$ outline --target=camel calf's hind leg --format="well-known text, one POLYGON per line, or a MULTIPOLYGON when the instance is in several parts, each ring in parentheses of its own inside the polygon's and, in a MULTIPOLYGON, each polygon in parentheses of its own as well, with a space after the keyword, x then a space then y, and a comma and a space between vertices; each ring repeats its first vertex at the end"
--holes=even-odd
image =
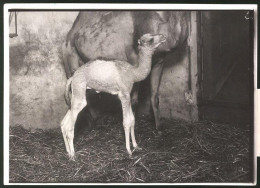
POLYGON ((70 157, 73 161, 75 157, 74 144, 73 145, 74 138, 74 132, 76 120, 79 113, 86 105, 87 104, 85 98, 85 90, 82 94, 82 96, 72 96, 71 105, 71 110, 69 110, 62 121, 61 126, 61 128, 65 144, 69 157, 70 157))
POLYGON ((66 149, 67 152, 70 153, 70 150, 67 136, 66 127, 67 124, 69 120, 71 111, 69 109, 66 114, 61 123, 61 129, 63 136, 66 149))
POLYGON ((68 153, 69 157, 73 160, 74 160, 74 156, 75 154, 73 145, 74 131, 74 126, 72 116, 71 110, 69 110, 65 116, 61 124, 61 129, 63 136, 66 148, 66 150, 68 153))

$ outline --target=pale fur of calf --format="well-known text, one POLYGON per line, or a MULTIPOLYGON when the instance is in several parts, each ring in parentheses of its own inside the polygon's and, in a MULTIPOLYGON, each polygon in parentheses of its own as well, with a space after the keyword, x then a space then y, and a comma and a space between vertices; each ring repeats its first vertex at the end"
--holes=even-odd
POLYGON ((135 133, 134 129, 135 123, 135 118, 132 110, 131 103, 130 94, 134 83, 144 80, 149 74, 151 70, 152 55, 157 47, 162 43, 166 41, 166 37, 163 35, 157 35, 145 34, 138 40, 139 46, 138 60, 139 64, 138 66, 134 66, 125 61, 115 60, 95 60, 81 66, 67 82, 65 94, 66 102, 71 104, 69 109, 61 123, 61 128, 66 148, 70 158, 74 159, 75 154, 73 142, 74 138, 74 129, 76 120, 79 113, 87 104, 85 95, 86 89, 94 89, 98 91, 105 92, 118 96, 122 104, 123 120, 123 124, 125 135, 126 149, 130 157, 133 155, 130 147, 130 137, 131 135, 132 144, 135 150, 140 149, 137 144, 135 137, 135 133), (69 101, 68 94, 71 87, 72 94, 71 101, 69 101))

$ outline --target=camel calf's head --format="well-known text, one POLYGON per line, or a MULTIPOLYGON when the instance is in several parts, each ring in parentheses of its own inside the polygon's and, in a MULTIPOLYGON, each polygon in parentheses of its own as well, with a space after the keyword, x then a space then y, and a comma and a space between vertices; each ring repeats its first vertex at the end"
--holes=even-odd
POLYGON ((165 42, 166 40, 166 36, 161 34, 158 34, 154 35, 147 33, 149 34, 144 34, 138 41, 139 46, 142 47, 146 47, 154 50, 155 49, 161 44, 165 42))

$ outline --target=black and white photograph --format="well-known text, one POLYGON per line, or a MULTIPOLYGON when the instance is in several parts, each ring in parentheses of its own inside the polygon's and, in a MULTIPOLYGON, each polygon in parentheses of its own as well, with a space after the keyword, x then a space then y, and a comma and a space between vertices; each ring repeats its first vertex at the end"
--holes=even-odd
POLYGON ((244 5, 166 4, 51 4, 6 4, 4 8, 4 78, 4 108, 4 184, 9 185, 42 185, 46 184, 61 185, 140 185, 254 185, 256 181, 255 120, 255 89, 257 26, 257 5, 249 4, 244 5))

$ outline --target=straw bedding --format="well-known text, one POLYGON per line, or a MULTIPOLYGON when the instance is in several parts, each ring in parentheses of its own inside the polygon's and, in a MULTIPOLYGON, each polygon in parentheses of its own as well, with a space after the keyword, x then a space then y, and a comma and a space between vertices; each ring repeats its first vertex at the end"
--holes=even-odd
POLYGON ((206 182, 248 182, 250 179, 249 132, 246 128, 242 129, 228 124, 219 124, 207 121, 191 122, 164 119, 162 122, 163 128, 163 132, 161 136, 156 135, 155 128, 152 120, 146 117, 138 117, 136 121, 136 138, 139 145, 144 150, 138 151, 134 151, 132 159, 128 158, 125 147, 124 133, 120 117, 110 116, 108 115, 103 117, 103 125, 92 129, 87 128, 76 130, 75 142, 76 160, 74 161, 69 160, 65 150, 64 143, 60 129, 36 130, 32 131, 22 128, 22 126, 15 126, 10 128, 10 182, 51 182, 55 183, 62 182, 89 183, 169 183, 206 182))

